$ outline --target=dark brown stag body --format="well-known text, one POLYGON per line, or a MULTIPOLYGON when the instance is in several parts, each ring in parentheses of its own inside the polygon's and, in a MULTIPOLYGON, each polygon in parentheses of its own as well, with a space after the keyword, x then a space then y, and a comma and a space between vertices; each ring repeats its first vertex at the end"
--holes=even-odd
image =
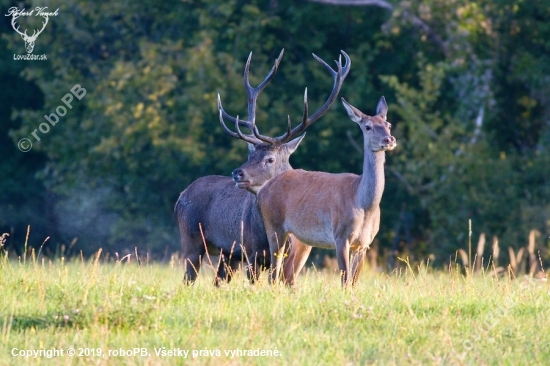
POLYGON ((176 204, 175 211, 178 218, 179 228, 184 251, 183 254, 189 265, 195 266, 186 271, 186 280, 195 280, 201 262, 208 248, 209 255, 220 256, 218 275, 219 279, 230 279, 230 274, 227 270, 226 264, 234 268, 246 256, 253 255, 256 262, 266 266, 270 266, 269 247, 265 230, 257 204, 256 196, 248 191, 237 188, 232 178, 224 176, 207 176, 198 179, 182 192, 176 204), (248 253, 242 251, 241 242, 248 253))

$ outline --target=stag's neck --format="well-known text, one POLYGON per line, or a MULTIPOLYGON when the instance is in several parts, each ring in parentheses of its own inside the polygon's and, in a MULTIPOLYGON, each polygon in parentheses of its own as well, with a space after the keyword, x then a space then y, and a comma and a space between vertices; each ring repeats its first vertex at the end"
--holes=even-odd
POLYGON ((364 149, 365 153, 364 154, 363 173, 360 178, 356 201, 359 206, 364 209, 367 210, 378 207, 380 203, 384 189, 385 181, 384 173, 385 153, 384 151, 374 152, 365 146, 364 149))

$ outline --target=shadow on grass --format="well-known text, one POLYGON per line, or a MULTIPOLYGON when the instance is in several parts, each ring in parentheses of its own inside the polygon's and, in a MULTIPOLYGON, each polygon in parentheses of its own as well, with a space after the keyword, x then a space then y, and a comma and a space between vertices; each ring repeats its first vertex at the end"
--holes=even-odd
POLYGON ((126 329, 149 328, 152 323, 152 315, 153 307, 149 307, 136 310, 129 308, 104 310, 100 308, 90 309, 55 312, 51 312, 41 315, 19 315, 5 316, 0 319, 0 328, 15 331, 23 331, 29 329, 71 328, 82 329, 88 328, 100 325, 107 325, 112 328, 126 329))

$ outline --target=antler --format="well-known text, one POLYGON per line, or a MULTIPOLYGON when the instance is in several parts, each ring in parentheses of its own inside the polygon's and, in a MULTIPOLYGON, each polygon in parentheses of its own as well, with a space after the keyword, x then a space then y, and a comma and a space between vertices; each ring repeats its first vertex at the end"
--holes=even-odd
POLYGON ((13 15, 11 23, 14 30, 23 37, 29 37, 26 34, 26 30, 24 34, 20 31, 19 30, 19 26, 16 27, 16 19, 20 17, 19 16, 13 15))
MULTIPOLYGON (((28 38, 35 39, 41 34, 41 33, 45 28, 48 22, 49 18, 47 16, 43 16, 43 19, 44 17, 46 21, 41 23, 43 24, 41 31, 40 29, 37 34, 37 30, 34 30, 33 35, 28 38)), ((26 30, 25 33, 26 35, 26 30)))
POLYGON ((226 114, 222 108, 221 109, 221 104, 219 94, 218 95, 218 102, 219 114, 220 122, 226 133, 235 138, 243 140, 254 145, 262 144, 262 141, 254 137, 254 135, 246 135, 241 132, 239 128, 239 124, 241 124, 248 128, 252 131, 257 127, 250 122, 242 120, 239 120, 239 116, 234 118, 226 114), (224 115, 229 116, 229 118, 235 121, 235 124, 237 133, 230 130, 225 124, 223 119, 224 115))
POLYGON ((314 58, 322 64, 330 73, 333 76, 334 80, 333 90, 321 108, 312 115, 308 117, 307 87, 305 90, 304 97, 304 108, 302 121, 298 126, 291 130, 291 124, 290 117, 288 117, 287 131, 281 136, 273 138, 259 134, 254 121, 252 130, 255 137, 264 142, 272 145, 285 143, 294 138, 301 133, 314 122, 324 115, 334 102, 341 88, 342 84, 350 69, 351 61, 348 55, 343 51, 341 51, 346 61, 345 65, 342 67, 341 56, 340 56, 338 61, 336 61, 337 71, 333 70, 329 65, 313 53, 314 58))
POLYGON ((38 32, 37 34, 37 30, 34 30, 32 35, 30 36, 27 35, 27 30, 24 32, 19 31, 19 26, 16 27, 16 19, 20 17, 15 15, 12 17, 12 21, 11 23, 14 30, 19 34, 26 40, 33 40, 37 38, 45 28, 47 24, 49 19, 46 15, 42 17, 47 21, 42 22, 42 28, 38 32))
POLYGON ((255 125, 256 109, 256 103, 259 95, 275 75, 285 50, 283 49, 275 61, 274 65, 264 80, 255 88, 250 85, 249 78, 249 72, 252 54, 251 52, 247 60, 244 72, 244 83, 248 99, 248 120, 240 120, 238 116, 235 118, 231 116, 223 109, 219 94, 218 95, 218 107, 220 114, 220 122, 227 133, 233 137, 242 139, 255 145, 262 143, 262 140, 258 139, 254 135, 259 134, 255 125), (233 132, 225 125, 224 118, 235 123, 237 133, 233 132), (241 132, 239 128, 239 124, 248 128, 255 134, 253 135, 246 135, 241 132))

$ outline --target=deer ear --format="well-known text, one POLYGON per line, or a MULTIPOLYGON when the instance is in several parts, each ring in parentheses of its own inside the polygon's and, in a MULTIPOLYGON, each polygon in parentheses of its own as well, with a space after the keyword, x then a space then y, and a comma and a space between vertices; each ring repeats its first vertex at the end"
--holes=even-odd
POLYGON ((376 111, 377 115, 379 115, 385 120, 387 116, 388 107, 386 102, 384 96, 382 96, 379 101, 377 105, 377 109, 376 111))
POLYGON ((342 97, 341 99, 344 106, 348 115, 351 120, 357 123, 361 122, 362 118, 363 118, 364 114, 356 108, 352 106, 352 105, 345 101, 346 100, 342 97))
POLYGON ((255 152, 256 148, 255 150, 255 145, 251 143, 247 143, 248 147, 249 153, 251 153, 255 152))
POLYGON ((292 154, 296 149, 306 134, 305 133, 300 136, 282 145, 289 151, 289 154, 292 154))

